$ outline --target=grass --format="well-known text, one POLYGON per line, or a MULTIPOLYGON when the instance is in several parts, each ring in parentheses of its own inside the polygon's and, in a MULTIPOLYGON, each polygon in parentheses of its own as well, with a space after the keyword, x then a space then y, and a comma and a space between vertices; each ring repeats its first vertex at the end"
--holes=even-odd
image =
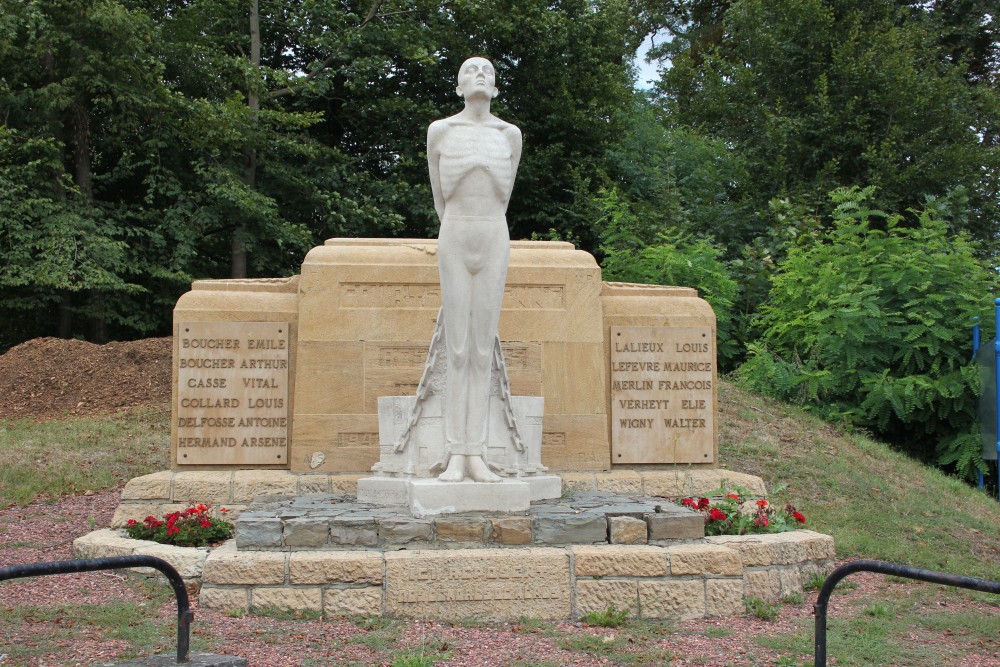
POLYGON ((28 420, 0 422, 0 508, 15 504, 22 506, 39 499, 56 499, 65 495, 112 489, 137 476, 169 468, 169 407, 130 409, 113 416, 93 417, 74 417, 39 423, 28 420))
POLYGON ((626 620, 629 614, 627 609, 617 610, 613 604, 608 609, 601 611, 591 611, 586 613, 582 619, 587 625, 610 628, 616 628, 622 625, 626 620))
POLYGON ((779 616, 779 605, 757 597, 747 597, 743 599, 746 612, 761 620, 769 621, 773 621, 779 616))

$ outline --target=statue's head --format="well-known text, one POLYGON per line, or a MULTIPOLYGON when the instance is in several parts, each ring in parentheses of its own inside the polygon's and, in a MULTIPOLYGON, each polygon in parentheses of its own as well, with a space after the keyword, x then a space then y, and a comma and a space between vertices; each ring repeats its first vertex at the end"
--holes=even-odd
POLYGON ((485 94, 491 99, 499 93, 495 85, 495 70, 491 62, 485 58, 479 57, 472 57, 465 61, 460 68, 457 79, 456 93, 461 97, 466 98, 479 94, 485 94))

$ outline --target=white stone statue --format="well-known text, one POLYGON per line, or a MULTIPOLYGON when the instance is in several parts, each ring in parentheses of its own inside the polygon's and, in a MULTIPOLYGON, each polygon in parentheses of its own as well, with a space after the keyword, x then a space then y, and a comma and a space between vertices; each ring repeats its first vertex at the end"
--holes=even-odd
POLYGON ((494 66, 486 58, 474 57, 461 64, 456 92, 464 101, 465 107, 459 114, 433 122, 428 129, 427 156, 435 209, 441 221, 438 254, 447 373, 443 410, 448 463, 439 480, 457 483, 467 479, 482 482, 498 482, 502 479, 490 471, 483 457, 488 431, 488 414, 491 373, 510 250, 506 213, 521 154, 522 140, 519 128, 490 114, 491 101, 497 94, 494 66))

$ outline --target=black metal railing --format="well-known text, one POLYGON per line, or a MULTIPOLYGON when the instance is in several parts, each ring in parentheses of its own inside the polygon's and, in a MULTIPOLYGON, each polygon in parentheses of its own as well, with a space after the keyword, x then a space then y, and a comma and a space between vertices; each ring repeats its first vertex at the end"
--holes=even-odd
POLYGON ((880 561, 860 560, 844 564, 836 569, 827 577, 814 605, 815 615, 815 667, 826 667, 826 643, 828 602, 837 583, 851 574, 866 571, 975 590, 989 593, 1000 594, 1000 582, 991 580, 975 578, 922 569, 880 561))
POLYGON ((8 566, 0 568, 0 581, 26 577, 140 567, 149 567, 157 569, 167 577, 177 599, 177 663, 189 663, 190 625, 194 615, 190 608, 188 593, 183 580, 177 571, 166 561, 157 557, 140 555, 125 556, 46 562, 8 566))

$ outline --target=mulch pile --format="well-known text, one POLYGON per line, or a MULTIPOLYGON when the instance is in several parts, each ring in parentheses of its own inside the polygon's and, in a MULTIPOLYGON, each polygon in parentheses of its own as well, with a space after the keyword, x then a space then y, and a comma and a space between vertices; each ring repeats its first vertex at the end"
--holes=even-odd
POLYGON ((167 337, 100 345, 76 340, 45 338, 30 340, 10 349, 0 357, 0 419, 33 419, 39 421, 65 415, 104 414, 128 407, 170 402, 172 339, 167 337))

